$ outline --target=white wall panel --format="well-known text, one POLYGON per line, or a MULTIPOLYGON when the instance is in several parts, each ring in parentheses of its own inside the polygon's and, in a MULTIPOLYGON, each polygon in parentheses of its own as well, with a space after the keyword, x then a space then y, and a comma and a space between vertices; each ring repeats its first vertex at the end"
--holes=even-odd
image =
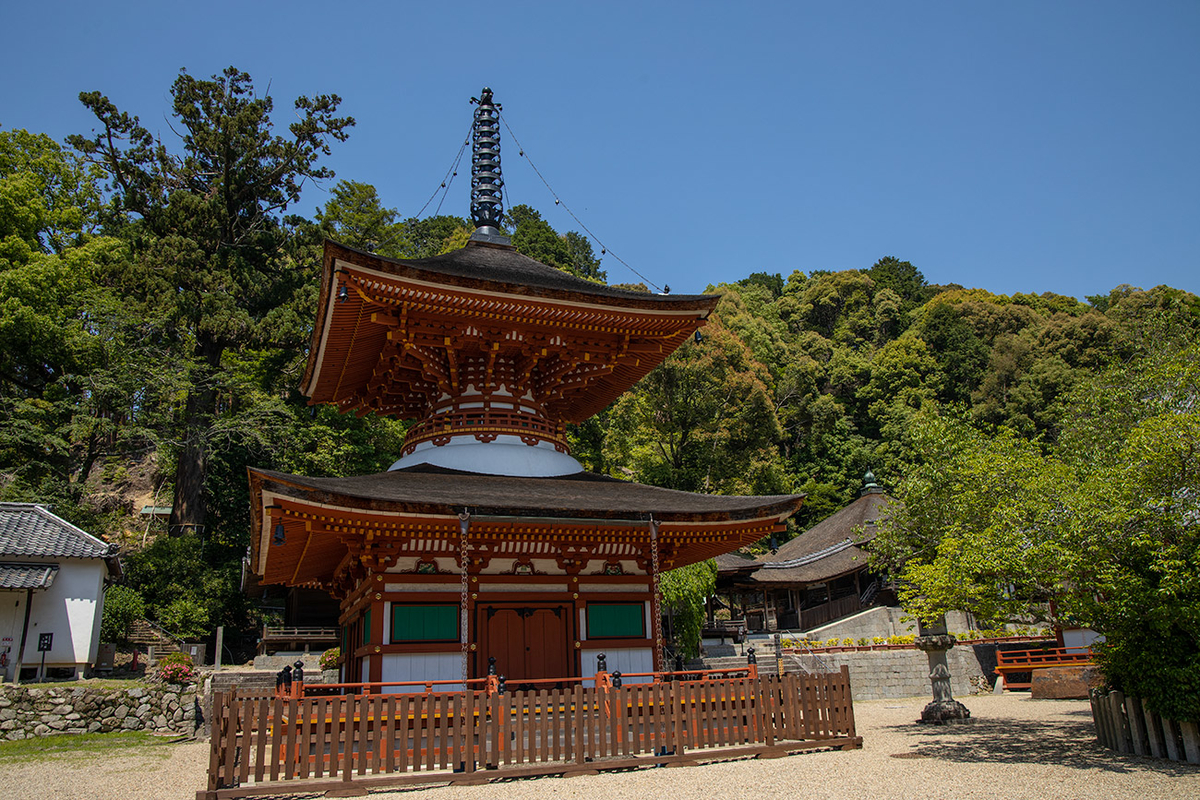
MULTIPOLYGON (((581 651, 583 676, 594 675, 596 670, 596 657, 601 653, 606 654, 607 669, 609 673, 619 671, 623 674, 653 672, 653 649, 649 647, 632 648, 585 649, 581 651)), ((623 679, 623 684, 646 683, 653 682, 649 676, 623 679)), ((594 681, 588 681, 583 684, 588 687, 594 687, 594 681)))
MULTIPOLYGON (((435 653, 387 654, 383 655, 381 677, 384 682, 425 681, 436 680, 460 680, 462 675, 462 666, 461 653, 435 653)), ((420 685, 410 687, 384 687, 384 692, 420 692, 425 690, 420 685)), ((460 691, 464 688, 461 683, 434 686, 435 691, 460 691)))

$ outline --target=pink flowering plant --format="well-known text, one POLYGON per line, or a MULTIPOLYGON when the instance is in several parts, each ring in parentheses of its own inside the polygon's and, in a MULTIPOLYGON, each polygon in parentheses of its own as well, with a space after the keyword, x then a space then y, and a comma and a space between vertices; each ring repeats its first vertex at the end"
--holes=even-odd
POLYGON ((193 666, 186 664, 169 664, 160 668, 158 672, 160 679, 167 683, 178 684, 186 684, 193 681, 195 677, 195 670, 193 666))
POLYGON ((196 676, 196 670, 189 655, 182 653, 173 653, 166 656, 159 661, 157 676, 163 682, 182 685, 193 681, 196 676))
POLYGON ((337 669, 339 665, 341 657, 341 649, 336 647, 326 650, 320 658, 319 663, 321 670, 330 670, 337 669))

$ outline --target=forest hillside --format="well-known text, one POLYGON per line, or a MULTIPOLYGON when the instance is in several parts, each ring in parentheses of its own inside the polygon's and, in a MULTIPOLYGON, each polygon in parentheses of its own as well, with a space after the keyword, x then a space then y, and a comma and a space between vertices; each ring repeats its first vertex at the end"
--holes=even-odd
MULTIPOLYGON (((241 592, 242 562, 249 540, 247 465, 323 477, 385 470, 399 454, 406 423, 309 406, 298 390, 315 312, 321 247, 325 237, 393 257, 427 257, 462 246, 471 229, 457 216, 403 219, 366 183, 336 179, 321 161, 354 126, 333 95, 295 100, 295 123, 271 128, 272 100, 255 95, 250 77, 232 69, 207 81, 180 74, 170 93, 179 141, 164 144, 98 92, 80 96, 96 118, 97 132, 62 143, 24 130, 0 130, 0 500, 43 502, 77 525, 121 544, 127 577, 112 601, 183 637, 201 637, 223 624, 232 642, 250 647, 258 624, 271 617, 241 592), (295 213, 303 186, 327 180, 331 199, 310 218, 295 213), (143 506, 171 507, 169 520, 141 515, 143 506)), ((1200 297, 1169 287, 1122 287, 1085 300, 1036 291, 1004 297, 969 287, 979 276, 961 275, 962 285, 933 286, 902 253, 864 265, 754 264, 710 290, 723 298, 703 331, 609 408, 570 433, 574 454, 589 469, 630 480, 697 492, 740 494, 804 492, 809 498, 794 527, 800 531, 853 499, 868 468, 891 488, 919 463, 910 421, 922 409, 945 409, 986 434, 1003 429, 1047 452, 1058 445, 1069 411, 1065 400, 1080 382, 1174 340, 1194 340, 1200 325, 1200 297)), ((518 205, 507 216, 514 246, 533 258, 593 281, 611 278, 585 235, 554 230, 533 207, 518 205)))

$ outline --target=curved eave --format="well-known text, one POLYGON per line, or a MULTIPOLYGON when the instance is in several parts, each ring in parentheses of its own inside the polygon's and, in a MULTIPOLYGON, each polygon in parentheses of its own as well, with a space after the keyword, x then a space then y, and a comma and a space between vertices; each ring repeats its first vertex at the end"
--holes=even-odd
POLYGON ((561 477, 534 478, 467 473, 435 467, 424 466, 369 475, 343 478, 315 478, 250 468, 251 484, 269 488, 281 495, 370 512, 442 515, 456 515, 467 507, 474 516, 647 522, 651 516, 662 523, 728 522, 777 516, 784 520, 800 508, 806 495, 748 496, 703 495, 644 485, 587 473, 561 477))
POLYGON ((336 261, 411 280, 521 297, 588 303, 616 308, 647 310, 682 310, 711 311, 719 300, 719 295, 659 295, 614 288, 578 278, 506 248, 470 245, 457 251, 425 259, 392 259, 352 248, 327 239, 324 248, 324 264, 328 272, 336 261))
MULTIPOLYGON (((474 534, 494 538, 541 536, 595 541, 617 539, 650 543, 650 516, 659 522, 658 547, 664 570, 718 556, 783 529, 784 520, 800 507, 804 496, 743 497, 737 498, 697 495, 603 479, 582 481, 605 494, 632 488, 626 509, 601 508, 595 503, 559 508, 546 493, 529 492, 535 485, 570 484, 572 480, 470 476, 432 469, 410 473, 412 497, 378 497, 378 481, 358 479, 316 479, 250 469, 254 525, 250 561, 265 583, 330 586, 354 546, 364 541, 384 542, 416 537, 445 540, 441 550, 456 548, 459 510, 470 508, 474 534), (462 480, 447 487, 449 494, 476 487, 457 497, 429 497, 431 484, 461 476, 462 480), (272 545, 272 525, 283 520, 289 531, 285 545, 272 545), (709 500, 707 509, 689 512, 678 506, 689 498, 695 501, 709 500), (656 494, 661 501, 655 505, 647 501, 656 494)), ((386 478, 396 473, 386 473, 366 479, 386 478)))
POLYGON ((382 329, 366 336, 378 340, 345 353, 328 353, 334 320, 359 330, 364 312, 356 296, 340 314, 335 298, 339 273, 353 274, 367 281, 412 284, 474 294, 496 300, 528 303, 626 316, 635 321, 651 321, 658 328, 666 318, 676 330, 660 331, 652 338, 663 345, 660 353, 642 357, 642 368, 631 372, 625 365, 617 368, 623 374, 603 393, 606 398, 576 410, 571 416, 590 417, 660 362, 702 324, 720 300, 719 295, 652 295, 614 289, 582 280, 515 253, 483 247, 470 247, 431 259, 409 261, 383 258, 326 240, 317 317, 310 344, 309 356, 300 390, 316 402, 336 402, 347 370, 356 373, 377 360, 386 332, 382 329), (490 279, 487 265, 453 261, 465 252, 473 258, 520 259, 521 270, 498 270, 505 277, 530 279, 534 284, 490 279), (337 387, 329 388, 332 374, 337 373, 337 387))

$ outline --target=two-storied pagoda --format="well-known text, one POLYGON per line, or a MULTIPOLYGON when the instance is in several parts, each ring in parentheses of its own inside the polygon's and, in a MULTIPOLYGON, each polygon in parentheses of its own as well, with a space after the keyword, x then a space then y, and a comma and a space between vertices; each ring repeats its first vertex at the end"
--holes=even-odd
POLYGON ((303 389, 313 403, 332 403, 344 412, 385 414, 419 421, 409 430, 400 459, 385 473, 351 478, 311 478, 250 469, 254 526, 250 561, 262 582, 325 589, 341 600, 345 679, 375 682, 441 680, 483 676, 490 655, 510 680, 575 676, 594 669, 596 653, 606 652, 609 669, 644 673, 662 667, 658 573, 724 553, 776 532, 801 505, 803 496, 740 497, 700 495, 640 485, 586 472, 569 454, 565 427, 595 415, 661 362, 704 323, 719 297, 649 295, 588 282, 518 254, 503 235, 497 105, 485 88, 475 113, 471 211, 477 230, 465 248, 429 259, 389 259, 326 242, 318 313, 303 389))

